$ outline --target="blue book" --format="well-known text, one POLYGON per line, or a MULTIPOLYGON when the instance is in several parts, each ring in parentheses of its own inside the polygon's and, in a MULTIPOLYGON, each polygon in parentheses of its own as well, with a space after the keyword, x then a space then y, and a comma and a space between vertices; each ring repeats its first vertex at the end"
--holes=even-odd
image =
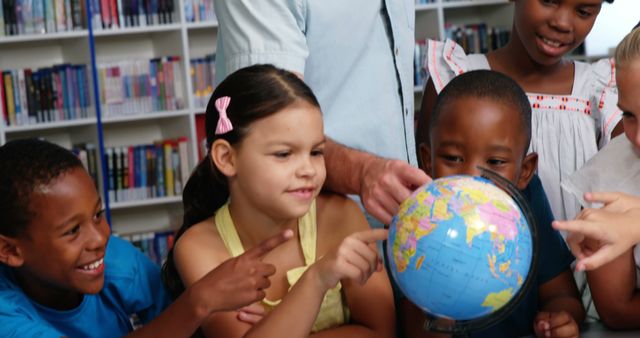
POLYGON ((159 85, 157 77, 158 68, 157 65, 160 61, 160 59, 151 59, 149 63, 149 69, 151 96, 151 100, 152 106, 151 104, 152 111, 160 111, 159 98, 159 85))
POLYGON ((140 156, 140 168, 139 166, 140 181, 141 199, 145 199, 148 198, 147 189, 147 167, 146 148, 143 144, 137 147, 138 153, 139 158, 140 156))
POLYGON ((164 166, 165 168, 164 159, 164 150, 162 142, 155 142, 156 162, 156 171, 158 196, 163 197, 168 196, 165 189, 164 174, 164 166))
POLYGON ((68 101, 69 119, 76 119, 77 117, 75 106, 76 98, 76 87, 77 89, 76 83, 72 69, 72 66, 68 64, 65 65, 66 85, 67 83, 66 89, 68 97, 68 101))
POLYGON ((18 77, 18 70, 12 70, 11 72, 11 76, 13 80, 12 83, 13 83, 14 105, 15 111, 16 121, 22 121, 22 113, 21 106, 20 91, 18 77))

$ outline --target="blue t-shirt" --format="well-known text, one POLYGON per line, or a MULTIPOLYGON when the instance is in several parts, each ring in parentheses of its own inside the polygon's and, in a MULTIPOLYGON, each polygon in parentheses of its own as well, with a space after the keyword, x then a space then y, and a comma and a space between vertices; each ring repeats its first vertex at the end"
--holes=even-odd
POLYGON ((137 315, 143 323, 149 322, 164 310, 170 302, 170 298, 161 281, 159 267, 153 263, 137 249, 124 240, 111 236, 108 243, 104 260, 105 268, 103 289, 96 295, 84 295, 82 302, 77 308, 66 311, 60 311, 45 307, 31 300, 16 283, 11 268, 0 264, 0 337, 120 337, 132 331, 130 319, 133 314, 137 315))
POLYGON ((553 215, 540 180, 536 174, 523 193, 528 202, 536 220, 538 228, 538 241, 539 245, 537 267, 537 275, 531 286, 530 290, 521 301, 512 314, 499 323, 480 332, 469 334, 472 338, 485 337, 491 338, 502 337, 519 337, 533 334, 533 322, 539 310, 539 286, 551 280, 569 268, 574 259, 571 253, 559 232, 552 228, 553 215))

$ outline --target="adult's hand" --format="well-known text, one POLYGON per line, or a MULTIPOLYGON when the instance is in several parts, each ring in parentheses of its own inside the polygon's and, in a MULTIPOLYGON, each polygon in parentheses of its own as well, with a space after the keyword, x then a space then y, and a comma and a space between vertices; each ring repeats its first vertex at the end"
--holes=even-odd
POLYGON ((423 185, 430 182, 431 178, 418 168, 412 166, 404 161, 384 159, 377 157, 371 157, 364 166, 360 178, 361 178, 359 195, 366 210, 373 216, 385 224, 390 224, 393 216, 398 212, 399 206, 403 201, 407 199, 414 190, 423 185))

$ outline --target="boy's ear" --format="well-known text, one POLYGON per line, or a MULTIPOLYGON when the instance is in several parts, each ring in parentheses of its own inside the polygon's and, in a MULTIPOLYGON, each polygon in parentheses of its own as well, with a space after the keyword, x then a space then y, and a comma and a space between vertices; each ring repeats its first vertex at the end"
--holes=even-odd
POLYGON ((13 238, 2 235, 0 235, 0 262, 8 266, 15 268, 20 267, 24 263, 24 259, 22 255, 21 251, 17 244, 17 240, 13 238))
POLYGON ((431 150, 429 145, 423 142, 418 145, 418 159, 420 168, 424 171, 427 175, 432 176, 432 167, 431 150))
POLYGON ((533 177, 537 168, 538 154, 533 152, 527 155, 526 155, 522 162, 521 166, 520 177, 518 178, 517 187, 520 190, 524 190, 527 186, 533 177))
POLYGON ((211 145, 210 154, 215 166, 219 169, 221 173, 228 177, 233 177, 236 173, 236 153, 233 147, 226 140, 218 139, 211 145))

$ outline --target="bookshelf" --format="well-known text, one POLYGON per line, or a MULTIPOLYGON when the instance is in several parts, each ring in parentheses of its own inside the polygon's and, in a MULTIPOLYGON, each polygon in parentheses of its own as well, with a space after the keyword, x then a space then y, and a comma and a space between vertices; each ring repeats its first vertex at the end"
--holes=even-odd
MULTIPOLYGON (((142 26, 102 28, 100 15, 85 15, 83 27, 40 34, 0 35, 0 70, 35 69, 61 64, 87 65, 89 105, 86 117, 19 125, 8 125, 4 114, 0 114, 0 144, 22 137, 41 137, 69 148, 77 144, 94 144, 97 150, 97 180, 113 230, 123 235, 152 231, 161 231, 179 226, 182 220, 181 196, 163 196, 130 200, 109 200, 109 164, 104 160, 107 149, 123 148, 183 137, 187 138, 187 168, 192 171, 200 157, 201 149, 197 129, 202 128, 204 106, 195 99, 207 96, 208 90, 196 95, 195 90, 202 90, 201 85, 191 81, 191 59, 203 60, 215 52, 218 23, 208 10, 213 0, 158 0, 173 9, 172 22, 142 26), (184 100, 183 105, 123 114, 110 114, 101 99, 108 88, 101 79, 110 67, 124 70, 132 62, 139 61, 148 65, 152 59, 176 57, 177 63, 173 70, 179 72, 182 81, 174 90, 175 99, 179 94, 184 100), (198 3, 204 6, 193 6, 198 3)), ((489 25, 503 25, 510 29, 511 19, 511 5, 505 0, 444 1, 438 0, 430 3, 416 3, 416 39, 444 39, 448 23, 464 24, 485 22, 489 25)), ((84 1, 84 9, 88 12, 104 0, 51 0, 56 1, 84 1)), ((420 102, 421 86, 415 86, 416 104, 420 102)), ((138 12, 139 22, 146 18, 138 12)), ((125 4, 129 0, 117 0, 125 4)))
MULTIPOLYGON (((423 41, 427 39, 443 40, 452 37, 451 29, 456 27, 463 30, 471 26, 484 24, 485 28, 500 33, 502 38, 507 38, 512 25, 513 11, 513 4, 506 0, 435 0, 429 1, 417 0, 416 7, 416 16, 415 35, 416 41, 423 41)), ((416 110, 419 109, 424 83, 423 79, 416 79, 416 86, 414 87, 416 110)), ((421 61, 415 64, 417 70, 423 65, 421 61)), ((422 59, 425 51, 418 51, 422 59)))

